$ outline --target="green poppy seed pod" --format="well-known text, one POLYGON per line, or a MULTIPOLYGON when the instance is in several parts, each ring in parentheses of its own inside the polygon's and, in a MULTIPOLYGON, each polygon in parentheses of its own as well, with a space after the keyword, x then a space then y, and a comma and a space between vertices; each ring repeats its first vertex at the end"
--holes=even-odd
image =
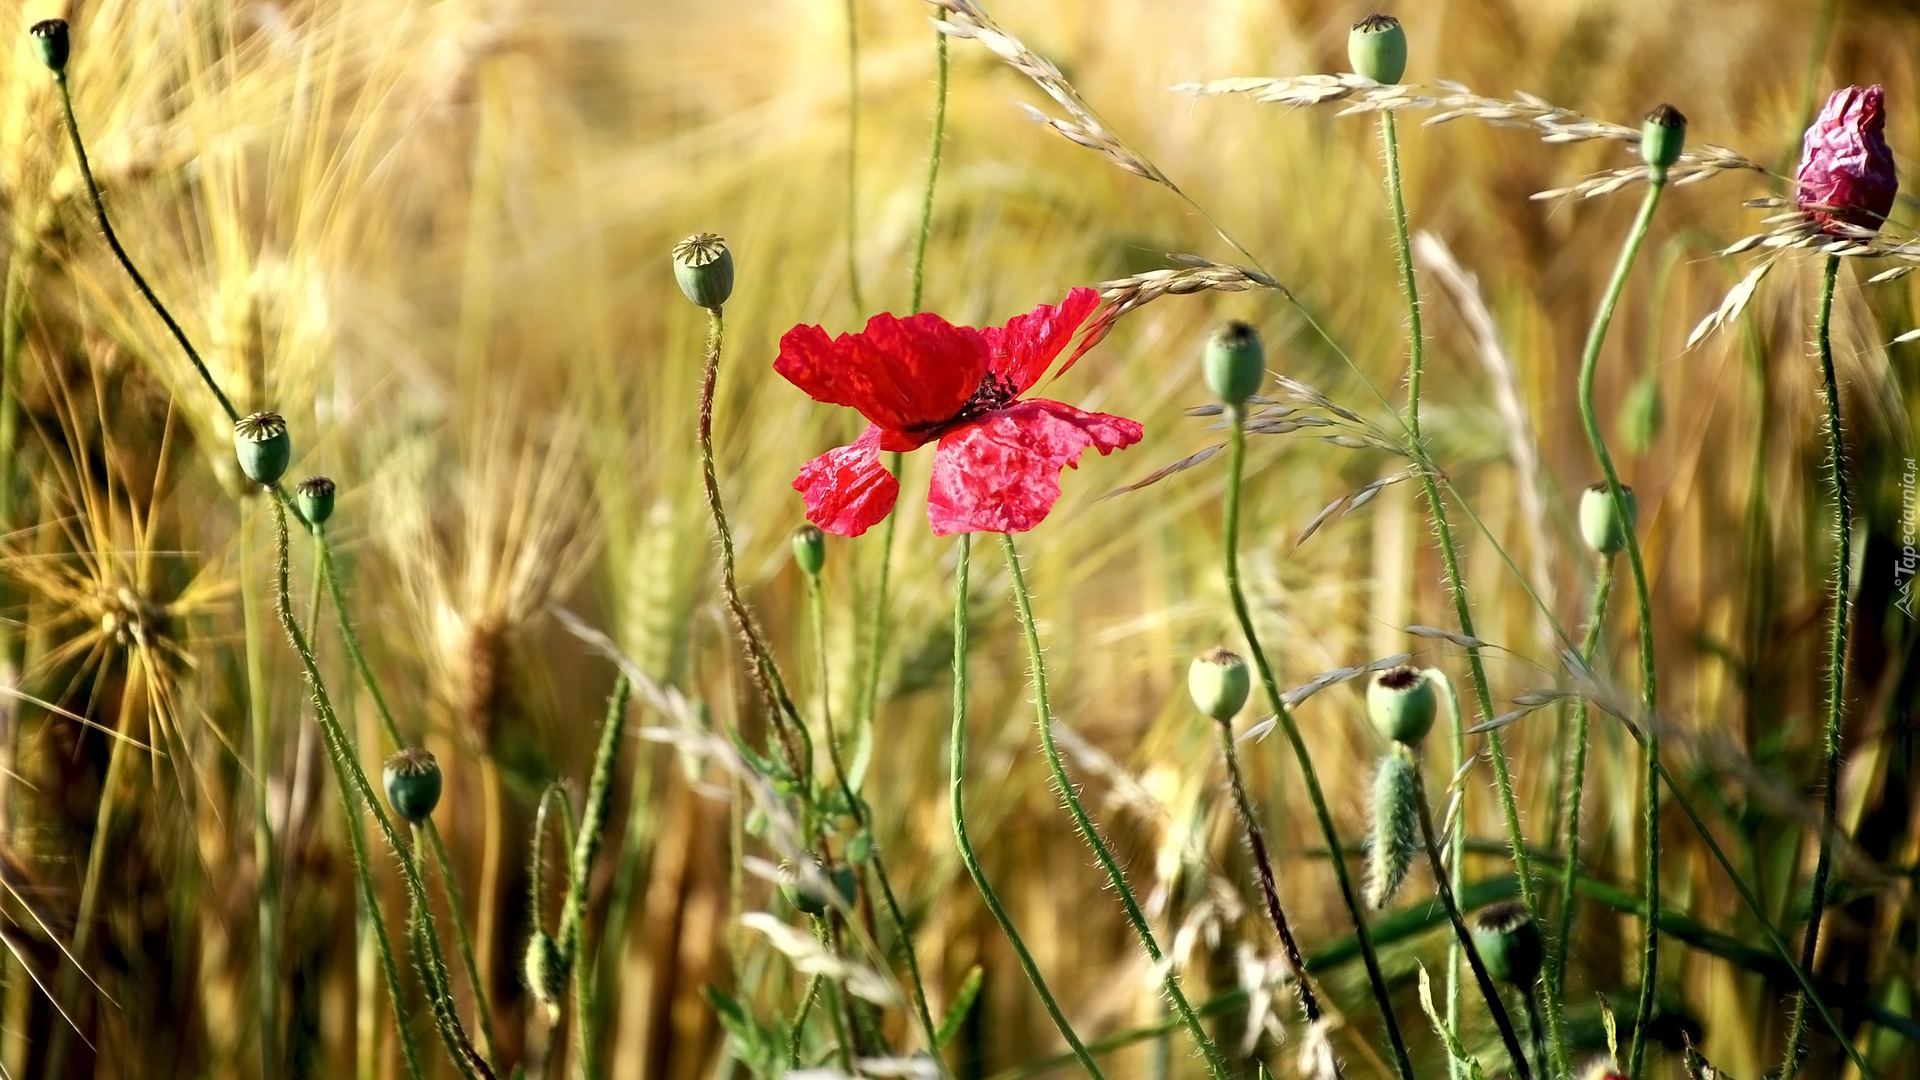
POLYGON ((1667 170, 1679 160, 1684 142, 1687 124, 1687 118, 1670 104, 1663 103, 1650 112, 1643 123, 1641 151, 1653 180, 1664 181, 1667 170))
POLYGON ((556 1021, 559 1015, 561 1002, 566 988, 567 966, 556 941, 542 929, 536 927, 530 940, 523 960, 524 974, 529 989, 536 1000, 545 1008, 549 1023, 556 1021))
POLYGON ((1544 958, 1542 934, 1523 903, 1505 902, 1485 909, 1476 915, 1471 933, 1475 946, 1492 977, 1524 990, 1530 989, 1539 976, 1544 958))
POLYGON ((1349 58, 1354 72, 1381 84, 1398 84, 1404 75, 1407 59, 1407 43, 1405 33, 1398 20, 1390 15, 1372 14, 1352 25, 1348 41, 1349 58))
POLYGON ((795 561, 809 578, 818 577, 823 568, 826 555, 824 535, 818 527, 810 523, 798 527, 792 535, 792 545, 795 561))
POLYGON ((1370 908, 1377 910, 1385 908, 1407 876, 1421 844, 1418 832, 1418 784, 1413 763, 1405 752, 1397 750, 1383 757, 1376 773, 1371 802, 1366 866, 1365 899, 1370 908))
POLYGON ((323 525, 330 517, 335 506, 336 486, 332 479, 322 476, 315 476, 302 481, 295 488, 296 502, 302 516, 312 525, 323 525))
POLYGON ((63 75, 70 55, 70 40, 68 23, 64 20, 55 18, 36 22, 28 30, 34 39, 37 50, 45 66, 57 75, 63 75))
POLYGON ((1645 375, 1634 383, 1623 400, 1617 424, 1623 441, 1635 455, 1645 454, 1659 434, 1663 420, 1663 407, 1658 382, 1652 375, 1645 375))
POLYGON ((1397 667, 1379 674, 1368 687, 1366 697, 1369 718, 1384 737, 1410 747, 1416 746, 1432 727, 1437 713, 1437 694, 1431 680, 1422 672, 1409 667, 1397 667))
POLYGON ((1622 493, 1627 515, 1624 524, 1620 519, 1606 483, 1596 483, 1583 491, 1579 512, 1581 532, 1590 549, 1602 555, 1611 555, 1625 549, 1629 536, 1637 522, 1637 505, 1633 489, 1623 485, 1622 493))
POLYGON ((1265 375, 1264 350, 1260 335, 1250 324, 1236 320, 1216 329, 1209 337, 1204 354, 1204 374, 1209 389, 1228 406, 1239 407, 1258 390, 1265 375))
POLYGON ((1230 721, 1244 705, 1250 693, 1250 674, 1244 659, 1221 646, 1193 659, 1189 669, 1188 686, 1192 700, 1200 711, 1217 721, 1230 721))
POLYGON ((733 258, 723 239, 715 233, 700 233, 682 240, 671 250, 676 279, 686 296, 697 305, 712 310, 719 310, 730 297, 734 281, 733 258))
POLYGON ((257 412, 241 418, 235 425, 235 446, 241 470, 253 481, 267 487, 277 484, 285 473, 291 459, 291 442, 286 423, 279 414, 271 412, 257 412))
POLYGON ((442 774, 434 756, 423 747, 409 747, 388 758, 383 769, 383 780, 389 801, 396 813, 413 826, 424 824, 435 809, 442 793, 442 774))

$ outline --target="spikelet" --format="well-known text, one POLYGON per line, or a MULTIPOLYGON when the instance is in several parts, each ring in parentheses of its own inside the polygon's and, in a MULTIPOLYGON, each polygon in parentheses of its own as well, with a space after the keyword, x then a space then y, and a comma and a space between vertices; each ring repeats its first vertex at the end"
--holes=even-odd
POLYGON ((1370 827, 1366 867, 1365 898, 1369 908, 1382 909, 1390 902, 1409 872, 1419 844, 1417 810, 1418 793, 1413 763, 1397 748, 1382 758, 1375 779, 1369 821, 1370 827))

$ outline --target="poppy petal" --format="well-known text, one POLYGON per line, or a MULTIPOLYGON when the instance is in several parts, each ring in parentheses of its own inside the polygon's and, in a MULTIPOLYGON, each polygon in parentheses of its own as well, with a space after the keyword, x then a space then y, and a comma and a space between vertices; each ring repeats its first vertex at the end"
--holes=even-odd
POLYGON ((843 536, 858 537, 873 525, 885 519, 895 505, 899 489, 898 480, 879 463, 881 429, 870 425, 857 441, 813 458, 801 470, 791 486, 802 493, 807 507, 806 518, 825 531, 843 536))
POLYGON ((872 316, 863 332, 831 338, 818 326, 796 326, 783 336, 775 370, 817 401, 852 407, 888 434, 886 449, 907 450, 923 444, 936 426, 950 420, 974 394, 988 368, 988 346, 977 329, 951 324, 937 315, 924 313, 903 319, 884 313, 872 316))
POLYGON ((943 536, 972 531, 1017 533, 1037 527, 1060 496, 1059 473, 1063 467, 1075 467, 1084 451, 1092 447, 1104 454, 1137 443, 1144 432, 1139 422, 1113 415, 1086 412, 1058 402, 1032 398, 945 434, 936 450, 927 512, 935 534, 943 536))
POLYGON ((985 328, 980 331, 991 351, 993 373, 1011 381, 1017 391, 1023 393, 1037 382, 1070 341, 1074 333, 1099 304, 1099 294, 1092 288, 1074 287, 1060 305, 1039 305, 1030 313, 1010 319, 1004 328, 985 328))

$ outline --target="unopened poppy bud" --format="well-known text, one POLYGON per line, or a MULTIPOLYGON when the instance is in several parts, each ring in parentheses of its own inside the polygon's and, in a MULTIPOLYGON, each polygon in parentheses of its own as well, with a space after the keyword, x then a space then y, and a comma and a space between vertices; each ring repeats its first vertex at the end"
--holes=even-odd
POLYGON ((1228 406, 1237 408, 1257 391, 1265 375, 1264 350, 1260 335, 1250 324, 1236 320, 1216 329, 1209 337, 1204 354, 1204 374, 1209 389, 1228 406))
POLYGON ((734 269, 732 256, 723 239, 715 233, 700 233, 681 240, 671 251, 676 280, 687 297, 697 305, 712 310, 719 310, 730 297, 734 281, 734 269))
POLYGON ((34 39, 37 50, 45 66, 57 75, 63 75, 70 55, 69 25, 65 20, 56 18, 36 22, 28 30, 34 39))
POLYGON ((1373 786, 1366 865, 1365 899, 1369 907, 1376 910, 1386 907, 1408 874, 1421 842, 1418 832, 1418 785, 1413 763, 1404 751, 1396 749, 1381 760, 1373 786))
POLYGON ((1524 990, 1530 989, 1539 976, 1544 956, 1544 946, 1540 931, 1523 903, 1505 902, 1485 909, 1476 915, 1471 933, 1475 946, 1492 977, 1524 990))
POLYGON ((1851 86, 1833 92, 1803 139, 1803 152, 1796 178, 1796 203, 1824 231, 1836 235, 1846 235, 1846 225, 1876 233, 1894 204, 1898 188, 1894 158, 1885 137, 1884 90, 1877 85, 1851 86))
POLYGON ((422 747, 409 747, 388 758, 383 769, 383 780, 389 802, 397 814, 412 825, 424 825, 435 809, 442 793, 442 775, 434 755, 422 747))
POLYGON ((332 479, 322 476, 315 476, 302 481, 295 488, 296 502, 303 517, 312 525, 324 524, 330 517, 335 506, 336 486, 332 479))
POLYGON ((1431 730, 1437 711, 1437 694, 1431 680, 1422 671, 1402 666, 1380 673, 1368 686, 1366 697, 1369 718, 1384 737, 1407 746, 1415 746, 1431 730))
POLYGON ((1579 514, 1582 535, 1591 550, 1603 555, 1612 555, 1624 549, 1636 524, 1637 506, 1633 489, 1622 485, 1622 498, 1626 511, 1626 520, 1622 523, 1607 483, 1593 484, 1583 492, 1579 514))
POLYGON ((1381 84, 1398 84, 1403 77, 1407 60, 1407 43, 1405 33, 1397 19, 1390 15, 1372 14, 1352 25, 1348 41, 1349 58, 1354 72, 1381 84))
POLYGON ((524 975, 528 987, 535 999, 545 1008, 549 1024, 557 1020, 566 986, 566 963, 556 942, 542 928, 535 928, 523 959, 524 975))
POLYGON ((1678 161, 1684 144, 1687 122, 1686 117, 1670 104, 1663 103, 1651 111, 1644 120, 1642 131, 1641 154, 1655 180, 1664 181, 1667 170, 1678 161))
POLYGON ((265 411, 251 414, 238 421, 235 426, 235 446, 241 470, 253 481, 267 487, 275 485, 284 475, 291 459, 291 442, 286 423, 279 414, 265 411))
MULTIPOLYGON (((829 906, 829 899, 814 882, 802 877, 798 872, 789 867, 783 871, 783 879, 779 887, 783 897, 798 910, 810 916, 824 915, 829 906)), ((849 906, 856 901, 857 883, 852 866, 842 863, 834 868, 830 875, 834 888, 849 906)), ((816 860, 816 870, 822 869, 816 860)))
POLYGON ((816 526, 809 523, 798 527, 792 535, 792 544, 795 561, 809 578, 817 577, 823 569, 826 553, 823 532, 816 526))
POLYGON ((1244 705, 1250 693, 1250 674, 1244 659, 1221 646, 1193 659, 1189 669, 1188 686, 1192 700, 1199 710, 1213 719, 1224 722, 1232 719, 1244 705))
POLYGON ((1617 425, 1624 442, 1636 455, 1645 453, 1657 437, 1663 422, 1663 408, 1658 381, 1650 374, 1636 381, 1623 399, 1617 425))

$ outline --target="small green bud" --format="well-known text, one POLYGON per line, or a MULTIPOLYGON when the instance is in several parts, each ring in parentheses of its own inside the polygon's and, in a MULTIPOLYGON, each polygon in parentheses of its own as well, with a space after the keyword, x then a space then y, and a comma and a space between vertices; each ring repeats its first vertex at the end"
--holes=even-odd
POLYGON ((1378 675, 1368 687, 1366 697, 1369 718, 1384 737, 1411 747, 1417 745, 1431 729, 1437 712, 1437 694, 1431 680, 1422 672, 1409 667, 1396 667, 1378 675))
POLYGON ((1658 380, 1649 374, 1636 381, 1623 399, 1617 423, 1622 440, 1635 455, 1643 455, 1657 438, 1663 422, 1662 400, 1658 380))
POLYGON ((1491 977, 1528 991, 1539 977, 1544 957, 1544 944, 1539 929, 1522 902, 1506 902, 1484 909, 1476 915, 1471 933, 1475 945, 1491 977))
POLYGON ((676 280, 687 297, 698 306, 718 311, 730 297, 734 281, 734 269, 732 256, 723 239, 714 233, 699 233, 677 243, 671 251, 676 280))
POLYGON ((1208 388, 1228 406, 1239 407, 1257 391, 1266 374, 1263 347, 1259 334, 1250 324, 1236 320, 1216 329, 1209 337, 1204 354, 1204 373, 1208 388))
POLYGON ((423 825, 434 811, 442 792, 442 775, 434 755, 422 747, 409 747, 388 758, 383 769, 383 781, 390 804, 398 815, 412 825, 423 825))
POLYGON ((1244 705, 1250 693, 1250 674, 1244 659, 1221 646, 1193 659, 1189 669, 1188 685, 1192 701, 1201 712, 1218 721, 1229 722, 1244 705))
POLYGON ((1349 58, 1354 72, 1381 84, 1398 84, 1404 75, 1407 59, 1407 43, 1405 33, 1398 20, 1390 15, 1372 14, 1352 25, 1348 41, 1349 58))
POLYGON ((1642 157, 1647 164, 1652 178, 1657 182, 1664 181, 1668 169, 1679 160, 1684 143, 1687 124, 1687 118, 1670 104, 1663 103, 1650 112, 1643 123, 1641 146, 1642 157))
POLYGON ((1404 751, 1397 749, 1381 759, 1373 786, 1366 868, 1365 898, 1369 907, 1376 910, 1385 908, 1407 876, 1421 843, 1418 831, 1418 785, 1413 763, 1404 751))
POLYGON ((57 75, 63 75, 70 55, 69 25, 65 20, 56 18, 36 22, 29 29, 41 59, 47 68, 57 75))
POLYGON ((312 525, 323 525, 330 517, 335 506, 336 486, 332 479, 322 476, 315 476, 302 481, 295 488, 296 503, 303 517, 312 525))
MULTIPOLYGON (((782 896, 798 910, 810 916, 824 915, 829 906, 829 898, 821 892, 819 886, 803 877, 788 866, 784 871, 780 889, 782 896)), ((854 904, 857 894, 857 881, 852 867, 844 862, 833 868, 830 876, 835 889, 848 905, 854 904)), ((816 860, 815 869, 821 869, 816 860)))
POLYGON ((826 552, 823 532, 816 526, 809 523, 796 528, 792 535, 792 545, 795 561, 809 578, 818 577, 824 566, 826 552))
POLYGON ((291 442, 286 423, 278 413, 262 411, 251 414, 238 421, 235 426, 235 446, 241 469, 252 481, 271 488, 283 477, 291 459, 291 442))
POLYGON ((558 1018, 563 997, 566 989, 567 965, 556 942, 542 929, 536 927, 530 940, 523 960, 524 974, 528 987, 535 999, 545 1008, 549 1024, 555 1022, 558 1018))
POLYGON ((1625 549, 1629 535, 1637 524, 1637 504, 1632 488, 1622 485, 1622 494, 1627 514, 1624 525, 1620 520, 1608 486, 1605 482, 1592 485, 1583 492, 1579 512, 1581 532, 1590 549, 1602 555, 1611 555, 1625 549))

